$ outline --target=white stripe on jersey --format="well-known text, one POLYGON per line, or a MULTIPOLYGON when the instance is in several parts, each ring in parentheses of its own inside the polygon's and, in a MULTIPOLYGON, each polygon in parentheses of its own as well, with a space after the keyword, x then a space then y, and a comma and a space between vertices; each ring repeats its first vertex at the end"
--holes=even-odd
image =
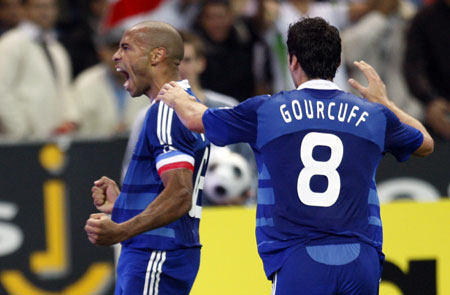
POLYGON ((149 260, 148 266, 147 267, 145 279, 145 283, 144 288, 143 295, 147 295, 148 293, 148 283, 150 275, 150 271, 155 257, 155 252, 152 252, 152 254, 149 260))
MULTIPOLYGON (((173 109, 168 107, 167 105, 162 102, 160 102, 158 110, 157 123, 157 134, 159 141, 161 145, 167 145, 171 146, 173 143, 171 135, 171 130, 174 111, 173 109)), ((173 150, 173 148, 169 149, 173 150)))
POLYGON ((271 295, 276 295, 277 279, 277 271, 274 276, 274 279, 272 285, 272 291, 271 295))
POLYGON ((155 280, 155 274, 157 270, 157 266, 161 257, 161 252, 159 251, 157 251, 156 259, 155 262, 152 267, 151 273, 151 277, 149 289, 149 293, 145 295, 153 295, 154 293, 153 289, 153 285, 155 280))
POLYGON ((159 287, 160 275, 162 272, 162 266, 165 261, 166 257, 166 253, 167 252, 163 251, 161 261, 158 267, 158 273, 156 274, 155 291, 155 295, 158 295, 159 291, 159 287))
POLYGON ((175 156, 166 158, 161 160, 156 163, 156 169, 158 170, 162 167, 169 164, 173 163, 184 162, 188 162, 194 166, 195 162, 195 159, 192 157, 186 154, 180 154, 175 156))
POLYGON ((149 292, 148 294, 143 294, 146 295, 157 295, 159 291, 159 287, 160 275, 162 272, 162 266, 166 258, 166 252, 164 251, 157 251, 156 259, 154 264, 153 264, 150 283, 149 292))
POLYGON ((188 212, 189 216, 196 218, 201 218, 202 208, 202 207, 197 205, 197 201, 199 192, 201 190, 203 190, 204 184, 204 176, 200 176, 203 170, 204 163, 205 164, 209 157, 209 153, 210 149, 208 145, 205 149, 203 157, 199 167, 198 170, 194 185, 192 197, 192 207, 190 211, 188 212))
MULTIPOLYGON (((163 103, 162 112, 162 120, 161 124, 162 124, 161 132, 162 142, 165 144, 167 144, 167 119, 168 109, 166 105, 164 104, 163 103)), ((161 102, 160 103, 161 105, 161 102)))
POLYGON ((173 115, 174 111, 173 109, 166 106, 168 108, 168 112, 167 129, 167 144, 171 146, 172 144, 171 132, 172 122, 173 115))
POLYGON ((160 103, 158 108, 157 121, 157 136, 161 145, 165 144, 162 142, 161 133, 161 118, 163 106, 165 104, 161 103, 160 103))

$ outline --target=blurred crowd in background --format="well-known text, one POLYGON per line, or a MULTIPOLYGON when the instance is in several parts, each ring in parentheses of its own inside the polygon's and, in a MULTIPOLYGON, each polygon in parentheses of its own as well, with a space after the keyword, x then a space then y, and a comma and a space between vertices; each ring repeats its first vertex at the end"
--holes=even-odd
MULTIPOLYGON (((356 60, 364 60, 374 66, 384 81, 391 99, 400 107, 426 124, 437 140, 450 141, 450 0, 356 0, 352 1, 274 0, 113 0, 0 0, 0 141, 20 141, 43 140, 62 135, 78 138, 104 138, 129 135, 140 123, 149 103, 148 97, 131 98, 122 85, 126 78, 115 70, 112 56, 117 49, 124 30, 139 21, 156 20, 168 22, 181 31, 185 42, 185 57, 180 66, 181 77, 189 80, 193 90, 201 101, 211 107, 235 105, 251 96, 294 89, 287 66, 286 34, 289 24, 304 16, 321 16, 340 30, 343 47, 342 61, 334 82, 344 90, 350 90, 346 80, 351 77, 365 84, 364 79, 351 63, 356 60)), ((246 177, 246 170, 237 159, 233 168, 227 172, 216 170, 220 177, 246 177)), ((229 150, 245 159, 250 167, 255 168, 249 147, 237 145, 229 150)), ((255 185, 244 186, 237 202, 245 203, 255 185)), ((223 188, 212 188, 212 194, 224 194, 223 188)))

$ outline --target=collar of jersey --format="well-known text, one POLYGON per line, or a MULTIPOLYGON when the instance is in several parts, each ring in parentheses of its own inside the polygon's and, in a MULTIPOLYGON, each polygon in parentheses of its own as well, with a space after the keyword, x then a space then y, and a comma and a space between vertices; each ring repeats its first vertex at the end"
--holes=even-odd
POLYGON ((183 88, 183 89, 187 91, 190 87, 190 85, 187 79, 182 80, 176 82, 183 88))
MULTIPOLYGON (((190 85, 187 79, 182 80, 176 82, 180 85, 178 86, 182 87, 186 92, 189 88, 190 90, 190 85)), ((152 106, 155 102, 156 104, 156 100, 153 100, 151 103, 152 106)))
POLYGON ((328 80, 318 79, 314 79, 316 80, 310 80, 306 82, 305 82, 298 86, 297 90, 306 89, 328 90, 341 90, 336 84, 328 80))

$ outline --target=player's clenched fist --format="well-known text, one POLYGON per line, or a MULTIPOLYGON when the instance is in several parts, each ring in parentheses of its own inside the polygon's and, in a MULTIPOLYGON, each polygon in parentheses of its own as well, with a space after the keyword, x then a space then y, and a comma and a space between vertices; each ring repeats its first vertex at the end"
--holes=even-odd
POLYGON ((122 230, 121 225, 114 222, 106 214, 100 213, 95 214, 91 214, 85 225, 85 230, 88 236, 90 242, 97 245, 108 246, 115 244, 124 240, 127 238, 126 231, 122 230))
POLYGON ((107 214, 111 214, 112 212, 115 201, 120 193, 120 191, 115 181, 114 181, 107 177, 104 176, 94 182, 94 185, 91 190, 92 192, 92 196, 94 204, 98 210, 102 212, 107 214))

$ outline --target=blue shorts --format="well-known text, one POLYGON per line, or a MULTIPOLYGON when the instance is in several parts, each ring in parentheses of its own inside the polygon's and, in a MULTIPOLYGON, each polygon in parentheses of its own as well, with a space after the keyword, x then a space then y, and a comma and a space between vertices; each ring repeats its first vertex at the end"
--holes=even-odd
POLYGON ((156 250, 150 251, 146 251, 130 248, 122 247, 117 268, 117 278, 116 282, 115 295, 188 295, 192 287, 199 268, 200 260, 200 248, 193 248, 165 251, 160 251, 156 250))
POLYGON ((380 280, 383 260, 379 255, 376 249, 368 244, 360 243, 351 244, 306 246, 300 247, 292 252, 278 272, 274 275, 272 291, 273 295, 349 295, 374 295, 378 294, 380 280))

